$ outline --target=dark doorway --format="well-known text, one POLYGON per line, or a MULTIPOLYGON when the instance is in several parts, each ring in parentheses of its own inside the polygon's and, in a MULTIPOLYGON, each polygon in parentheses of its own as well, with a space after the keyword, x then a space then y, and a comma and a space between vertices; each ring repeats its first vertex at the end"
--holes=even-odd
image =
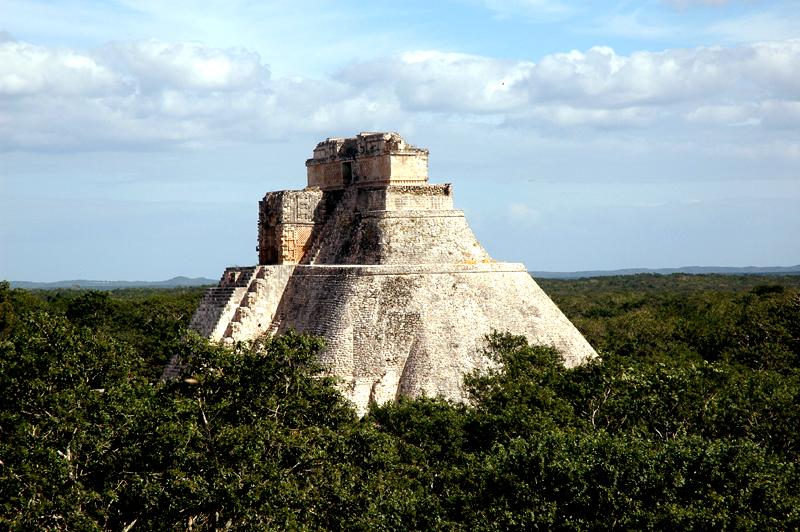
POLYGON ((349 186, 352 182, 352 162, 342 162, 342 174, 343 182, 344 186, 349 186))

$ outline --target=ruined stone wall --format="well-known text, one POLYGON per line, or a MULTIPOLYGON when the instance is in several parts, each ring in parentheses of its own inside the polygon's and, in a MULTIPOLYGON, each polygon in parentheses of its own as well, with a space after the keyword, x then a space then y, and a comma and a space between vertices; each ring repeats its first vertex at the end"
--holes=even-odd
POLYGON ((462 212, 455 210, 435 211, 378 211, 363 214, 357 224, 351 226, 339 249, 331 247, 318 257, 317 264, 405 264, 428 263, 473 263, 492 262, 491 258, 472 233, 462 212))
POLYGON ((472 263, 491 262, 491 258, 475 237, 468 225, 462 211, 452 209, 451 187, 447 185, 429 185, 414 187, 389 187, 370 189, 349 189, 339 196, 325 223, 320 230, 302 263, 309 264, 380 264, 421 263, 472 263))
POLYGON ((309 165, 307 169, 307 179, 309 187, 317 187, 323 190, 338 189, 344 187, 343 170, 342 162, 335 162, 309 165))
POLYGON ((428 175, 428 151, 408 145, 399 135, 392 133, 361 133, 357 137, 344 139, 338 138, 329 139, 318 144, 314 151, 313 158, 306 161, 308 185, 326 190, 340 189, 349 186, 367 186, 397 184, 402 185, 427 183, 428 175))
POLYGON ((417 186, 392 186, 363 189, 358 192, 355 208, 358 212, 362 212, 387 210, 391 211, 404 210, 453 210, 452 188, 449 184, 433 185, 426 185, 417 186))
POLYGON ((423 154, 412 153, 410 154, 397 154, 391 157, 390 162, 391 165, 389 178, 387 184, 405 185, 409 185, 427 181, 428 177, 428 157, 427 153, 423 154))
POLYGON ((323 201, 323 192, 315 189, 291 190, 269 193, 259 202, 258 247, 260 264, 299 263, 311 246, 316 233, 325 219, 325 205, 323 201))
POLYGON ((403 185, 409 185, 425 183, 428 178, 427 157, 423 157, 416 154, 392 154, 388 155, 368 156, 349 160, 308 164, 307 176, 309 186, 327 190, 342 188, 347 185, 360 186, 388 185, 392 184, 403 185))

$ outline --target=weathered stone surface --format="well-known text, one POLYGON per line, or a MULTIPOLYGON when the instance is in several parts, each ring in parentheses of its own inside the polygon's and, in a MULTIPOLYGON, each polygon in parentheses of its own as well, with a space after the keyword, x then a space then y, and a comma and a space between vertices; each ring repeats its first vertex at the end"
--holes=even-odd
POLYGON ((278 334, 293 329, 325 337, 328 345, 321 358, 331 373, 341 378, 343 391, 363 413, 370 401, 384 402, 400 395, 443 395, 456 401, 463 398, 461 386, 464 373, 488 363, 480 350, 486 334, 494 330, 524 335, 532 342, 553 345, 561 351, 570 367, 597 355, 594 350, 529 275, 522 264, 495 263, 473 235, 461 211, 453 209, 451 185, 427 185, 427 151, 408 146, 397 134, 369 133, 350 139, 331 139, 319 144, 307 164, 309 189, 268 193, 259 205, 259 267, 226 269, 218 287, 209 289, 193 319, 191 326, 214 341, 247 341, 263 334, 278 334), (345 183, 340 176, 328 179, 343 160, 357 170, 357 178, 345 183))
POLYGON ((406 185, 426 182, 428 177, 428 151, 409 145, 396 133, 379 133, 369 132, 360 134, 352 138, 330 138, 318 144, 314 150, 313 157, 306 161, 308 185, 326 190, 335 190, 353 186, 367 186, 397 184, 406 185))
POLYGON ((408 264, 361 266, 297 266, 277 311, 278 333, 292 328, 327 338, 328 345, 322 359, 333 373, 344 378, 348 395, 362 409, 372 400, 380 402, 396 399, 397 394, 443 396, 454 399, 462 398, 461 385, 463 373, 485 364, 480 352, 484 336, 494 330, 524 335, 538 342, 555 346, 566 354, 566 363, 571 366, 594 354, 591 347, 533 280, 521 264, 491 263, 487 264, 408 264))
POLYGON ((315 235, 315 231, 325 219, 325 205, 322 201, 324 193, 317 189, 305 189, 307 190, 271 192, 267 193, 259 203, 259 264, 292 263, 299 262, 308 250, 315 235))

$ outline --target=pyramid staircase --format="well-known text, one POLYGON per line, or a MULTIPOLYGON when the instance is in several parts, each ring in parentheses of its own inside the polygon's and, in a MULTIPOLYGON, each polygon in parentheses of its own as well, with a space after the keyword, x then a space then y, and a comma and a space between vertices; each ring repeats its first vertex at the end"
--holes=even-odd
POLYGON ((219 285, 208 289, 205 294, 190 324, 190 328, 196 331, 201 335, 216 341, 223 339, 231 321, 247 294, 259 268, 255 266, 250 267, 235 267, 227 268, 221 278, 219 285))

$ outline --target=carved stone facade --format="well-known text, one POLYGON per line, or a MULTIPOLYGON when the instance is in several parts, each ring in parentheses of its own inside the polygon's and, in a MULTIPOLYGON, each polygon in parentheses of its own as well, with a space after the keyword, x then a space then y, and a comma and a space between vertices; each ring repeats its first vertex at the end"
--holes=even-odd
POLYGON ((258 247, 260 264, 273 264, 298 263, 309 249, 315 230, 323 222, 325 215, 322 200, 323 194, 320 190, 309 189, 298 191, 283 191, 267 193, 259 203, 259 216, 258 247))
POLYGON ((453 208, 452 186, 427 184, 428 151, 408 146, 397 133, 363 133, 350 139, 329 139, 317 145, 313 159, 307 160, 308 188, 268 193, 259 203, 259 266, 226 269, 218 286, 208 290, 192 321, 192 327, 212 340, 228 342, 246 341, 263 334, 278 334, 291 329, 324 337, 328 346, 320 358, 330 372, 341 379, 343 391, 363 413, 370 402, 392 401, 399 395, 442 395, 455 401, 463 398, 461 386, 464 373, 487 364, 481 350, 484 336, 494 330, 524 335, 532 342, 556 346, 571 367, 597 355, 593 349, 528 274, 523 264, 495 262, 475 238, 462 212, 453 208))
POLYGON ((318 144, 313 153, 313 158, 306 160, 308 187, 318 187, 323 190, 339 190, 350 186, 399 185, 413 185, 428 182, 428 151, 409 145, 396 133, 362 133, 352 138, 330 138, 318 144))

